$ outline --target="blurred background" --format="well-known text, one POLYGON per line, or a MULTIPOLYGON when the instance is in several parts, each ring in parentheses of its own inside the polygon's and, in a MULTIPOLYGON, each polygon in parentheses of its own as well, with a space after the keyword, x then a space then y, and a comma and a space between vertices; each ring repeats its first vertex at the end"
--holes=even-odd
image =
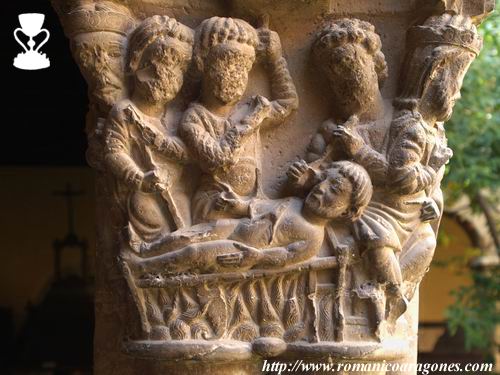
MULTIPOLYGON (((84 161, 86 142, 83 130, 86 110, 86 85, 71 57, 67 41, 48 1, 34 1, 6 2, 1 8, 7 11, 2 25, 5 51, 3 55, 4 94, 9 98, 3 107, 4 118, 0 140, 0 224, 3 249, 0 255, 0 374, 90 374, 92 365, 94 228, 94 174, 84 161), (10 63, 19 50, 10 33, 18 26, 17 15, 24 12, 40 12, 46 15, 45 25, 50 25, 51 39, 44 48, 54 69, 30 72, 16 70, 10 63)), ((500 338, 499 322, 500 278, 498 263, 500 216, 500 89, 497 82, 500 75, 500 18, 496 12, 480 28, 486 42, 483 51, 473 64, 467 76, 453 117, 446 125, 449 142, 455 153, 443 184, 447 203, 433 264, 421 286, 419 360, 427 362, 464 362, 500 361, 498 354, 500 338)))

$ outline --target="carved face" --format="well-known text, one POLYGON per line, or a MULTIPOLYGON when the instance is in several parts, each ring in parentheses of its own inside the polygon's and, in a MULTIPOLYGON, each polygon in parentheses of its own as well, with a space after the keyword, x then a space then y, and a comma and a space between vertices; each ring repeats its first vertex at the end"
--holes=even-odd
POLYGON ((425 117, 431 116, 436 118, 437 121, 447 121, 451 116, 455 103, 460 97, 460 89, 462 85, 463 79, 468 68, 475 56, 471 53, 464 53, 459 56, 450 64, 448 59, 444 59, 431 74, 429 82, 424 89, 419 109, 425 117))
POLYGON ((305 203, 307 208, 318 216, 327 219, 333 219, 345 216, 347 216, 350 204, 352 189, 352 185, 346 178, 336 171, 330 173, 328 178, 316 185, 310 192, 306 198, 305 203))
POLYGON ((183 83, 183 77, 190 59, 180 45, 173 41, 158 41, 147 48, 143 55, 138 69, 135 74, 135 89, 140 95, 153 102, 168 102, 174 98, 179 92, 183 83))
POLYGON ((91 95, 96 99, 98 104, 110 107, 118 100, 122 97, 124 85, 124 49, 125 37, 119 34, 111 32, 98 32, 92 33, 79 34, 73 40, 72 46, 73 54, 79 66, 82 73, 88 84, 91 95))
POLYGON ((224 104, 233 104, 240 100, 246 89, 248 82, 248 76, 255 59, 255 52, 246 50, 250 48, 242 45, 239 49, 237 46, 221 45, 216 45, 210 52, 205 62, 205 68, 204 85, 207 85, 208 90, 217 99, 224 104))
POLYGON ((378 83, 378 79, 373 58, 363 47, 357 44, 348 44, 334 48, 325 63, 324 70, 327 76, 337 104, 345 113, 350 115, 358 113, 368 106, 368 104, 377 97, 379 89, 378 83))

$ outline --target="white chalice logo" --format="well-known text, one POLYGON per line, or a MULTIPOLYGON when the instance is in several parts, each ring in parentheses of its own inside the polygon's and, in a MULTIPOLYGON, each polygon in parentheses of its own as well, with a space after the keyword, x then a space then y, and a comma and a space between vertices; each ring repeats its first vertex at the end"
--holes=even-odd
POLYGON ((20 69, 27 70, 37 70, 46 68, 50 66, 50 62, 46 55, 39 52, 40 48, 48 41, 50 34, 48 30, 42 28, 45 16, 44 14, 34 13, 28 13, 24 14, 20 14, 18 17, 21 28, 17 28, 14 32, 14 38, 23 48, 25 52, 19 54, 14 60, 14 66, 20 69), (42 32, 46 33, 45 39, 40 43, 36 49, 32 49, 35 45, 33 38, 42 32), (29 49, 21 42, 17 35, 20 30, 22 32, 29 37, 28 45, 29 49))

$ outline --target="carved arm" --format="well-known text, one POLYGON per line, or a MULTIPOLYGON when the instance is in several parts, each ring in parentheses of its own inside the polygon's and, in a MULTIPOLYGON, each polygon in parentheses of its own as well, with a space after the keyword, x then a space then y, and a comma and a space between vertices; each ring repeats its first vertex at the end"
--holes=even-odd
POLYGON ((425 144, 427 135, 423 129, 417 124, 408 124, 404 129, 397 134, 388 153, 389 165, 387 180, 390 188, 402 194, 412 194, 424 190, 433 184, 436 174, 436 172, 429 166, 421 163, 425 149, 425 144))
POLYGON ((267 63, 267 68, 270 76, 272 100, 272 109, 269 118, 269 125, 274 125, 283 122, 292 112, 298 108, 299 102, 297 92, 288 68, 287 62, 282 53, 281 43, 277 33, 266 28, 259 29, 259 35, 261 42, 265 47, 268 56, 267 63))
POLYGON ((119 120, 117 113, 112 113, 107 121, 104 134, 105 140, 104 159, 106 165, 113 174, 127 185, 138 190, 141 186, 144 175, 142 171, 137 165, 130 155, 130 136, 126 124, 119 120))
POLYGON ((224 133, 220 140, 215 139, 204 127, 198 116, 192 111, 187 110, 180 127, 181 136, 189 147, 194 151, 202 167, 207 170, 211 171, 232 165, 235 161, 235 153, 239 150, 243 136, 236 127, 232 127, 224 133))

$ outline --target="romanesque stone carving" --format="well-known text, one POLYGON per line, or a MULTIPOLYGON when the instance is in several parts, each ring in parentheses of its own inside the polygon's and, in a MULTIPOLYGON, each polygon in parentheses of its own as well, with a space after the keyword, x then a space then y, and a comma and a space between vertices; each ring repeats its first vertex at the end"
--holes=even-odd
POLYGON ((119 101, 110 112, 104 131, 105 145, 104 151, 107 168, 123 185, 125 200, 123 204, 126 209, 130 230, 135 232, 145 240, 154 239, 163 233, 172 231, 182 227, 189 222, 185 190, 182 186, 182 165, 188 162, 189 158, 187 148, 179 138, 172 134, 172 125, 163 123, 162 118, 167 104, 176 97, 181 88, 184 75, 191 59, 193 36, 192 30, 173 19, 165 16, 155 16, 145 20, 134 30, 129 39, 126 63, 128 72, 132 80, 130 97, 119 101))
POLYGON ((87 153, 87 158, 90 165, 96 168, 102 168, 102 132, 105 120, 112 106, 125 95, 126 88, 123 61, 127 34, 134 25, 135 21, 128 8, 109 1, 105 1, 97 3, 83 4, 69 11, 65 19, 65 31, 71 42, 71 49, 83 75, 88 83, 91 105, 87 118, 86 130, 89 141, 89 147, 87 153))
POLYGON ((131 323, 121 328, 125 352, 137 357, 162 359, 251 360, 256 354, 262 358, 303 356, 379 360, 411 358, 415 346, 416 290, 432 260, 443 203, 440 181, 452 151, 447 147, 443 122, 449 119, 465 73, 482 46, 473 21, 481 18, 480 14, 446 10, 425 17, 425 21, 407 25, 406 49, 388 63, 380 34, 373 24, 365 20, 330 15, 316 25, 311 24, 307 37, 291 37, 304 45, 291 45, 288 33, 282 48, 282 37, 270 29, 268 16, 217 17, 207 13, 204 19, 177 17, 177 8, 142 6, 137 1, 127 7, 108 1, 59 8, 77 62, 89 84, 89 162, 101 171, 101 185, 112 203, 109 229, 114 239, 109 249, 129 289, 119 302, 131 323), (299 96, 310 97, 303 82, 315 79, 323 84, 329 105, 321 111, 299 106, 299 96), (281 145, 273 140, 288 131, 298 135, 302 128, 312 129, 309 146, 303 151, 308 139, 281 145), (267 156, 281 154, 290 147, 297 156, 287 159, 279 172, 267 156), (385 80, 398 87, 395 96, 381 89, 385 80), (279 174, 286 188, 271 186, 271 174, 279 174), (401 63, 397 81, 387 67, 401 63), (294 51, 291 65, 283 51, 294 51), (309 74, 297 67, 309 66, 309 74))

